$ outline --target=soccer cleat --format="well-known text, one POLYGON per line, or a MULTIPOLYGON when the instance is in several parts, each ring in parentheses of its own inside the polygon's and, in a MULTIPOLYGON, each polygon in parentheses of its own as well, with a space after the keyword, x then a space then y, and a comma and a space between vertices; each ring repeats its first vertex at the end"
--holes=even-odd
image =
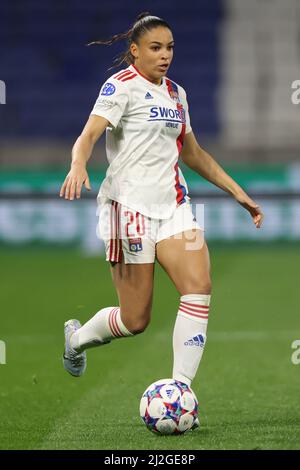
POLYGON ((81 325, 79 321, 75 319, 72 319, 64 323, 65 344, 65 348, 63 356, 63 364, 65 369, 73 376, 77 377, 82 376, 86 369, 87 360, 86 357, 86 352, 79 353, 72 348, 70 344, 70 340, 73 333, 81 327, 81 325))

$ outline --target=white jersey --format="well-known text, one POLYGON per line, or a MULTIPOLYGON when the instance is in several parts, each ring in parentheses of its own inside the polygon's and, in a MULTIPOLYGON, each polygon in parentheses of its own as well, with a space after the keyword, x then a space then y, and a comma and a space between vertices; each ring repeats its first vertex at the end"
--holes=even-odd
POLYGON ((162 85, 156 85, 143 76, 132 63, 129 67, 111 76, 102 87, 98 98, 91 113, 105 118, 112 124, 106 128, 106 151, 109 164, 105 178, 99 190, 97 199, 100 204, 109 198, 127 206, 149 217, 163 219, 170 218, 176 207, 186 200, 188 192, 187 185, 178 165, 178 159, 183 143, 184 135, 192 131, 189 116, 185 90, 180 86, 166 77, 162 77, 162 85))

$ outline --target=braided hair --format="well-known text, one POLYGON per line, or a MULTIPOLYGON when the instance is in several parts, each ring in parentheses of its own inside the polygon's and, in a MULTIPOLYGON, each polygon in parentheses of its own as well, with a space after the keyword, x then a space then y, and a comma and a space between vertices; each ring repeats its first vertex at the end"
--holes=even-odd
POLYGON ((152 16, 149 12, 144 12, 139 14, 132 26, 127 32, 117 34, 113 36, 107 40, 98 40, 91 42, 87 44, 88 46, 93 45, 111 45, 118 41, 123 39, 127 40, 127 49, 114 59, 113 64, 108 70, 118 67, 124 63, 128 65, 133 64, 135 59, 130 51, 130 47, 133 42, 139 45, 139 40, 144 34, 153 29, 159 26, 165 27, 171 30, 171 28, 166 21, 156 16, 152 16))

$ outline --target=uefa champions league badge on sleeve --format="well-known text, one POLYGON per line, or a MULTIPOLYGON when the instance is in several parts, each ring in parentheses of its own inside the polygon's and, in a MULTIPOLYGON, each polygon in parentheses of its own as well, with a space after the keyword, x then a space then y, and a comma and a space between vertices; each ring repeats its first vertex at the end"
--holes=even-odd
POLYGON ((142 246, 142 239, 140 238, 129 238, 129 251, 134 252, 142 251, 143 247, 142 246))
POLYGON ((105 96, 109 96, 115 93, 116 89, 116 88, 113 84, 108 82, 109 83, 105 83, 102 89, 100 94, 105 96))

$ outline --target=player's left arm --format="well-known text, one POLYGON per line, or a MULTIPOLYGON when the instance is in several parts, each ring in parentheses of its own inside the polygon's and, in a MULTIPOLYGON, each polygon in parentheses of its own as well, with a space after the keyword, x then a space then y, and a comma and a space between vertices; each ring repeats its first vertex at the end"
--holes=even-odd
POLYGON ((257 228, 260 228, 262 224, 264 216, 258 204, 253 201, 245 192, 222 168, 213 158, 213 157, 200 147, 194 135, 193 131, 192 131, 185 135, 183 147, 180 156, 184 163, 207 180, 225 191, 234 197, 236 201, 249 211, 257 228))

